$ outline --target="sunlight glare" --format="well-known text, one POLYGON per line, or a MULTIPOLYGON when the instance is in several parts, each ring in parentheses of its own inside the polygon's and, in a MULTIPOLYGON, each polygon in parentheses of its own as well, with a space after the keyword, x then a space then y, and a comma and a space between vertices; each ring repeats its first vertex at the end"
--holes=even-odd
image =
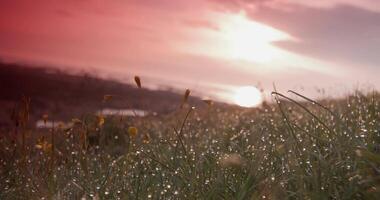
POLYGON ((278 30, 268 26, 248 19, 244 13, 242 13, 235 15, 231 15, 226 18, 221 25, 221 32, 224 36, 227 46, 227 53, 230 55, 226 55, 235 59, 239 59, 248 61, 263 62, 267 62, 281 55, 282 51, 277 48, 271 44, 272 42, 291 39, 289 38, 291 37, 287 34, 278 30))
POLYGON ((254 107, 258 105, 262 102, 262 94, 256 87, 250 86, 244 86, 237 89, 236 90, 233 97, 236 104, 243 107, 254 107))

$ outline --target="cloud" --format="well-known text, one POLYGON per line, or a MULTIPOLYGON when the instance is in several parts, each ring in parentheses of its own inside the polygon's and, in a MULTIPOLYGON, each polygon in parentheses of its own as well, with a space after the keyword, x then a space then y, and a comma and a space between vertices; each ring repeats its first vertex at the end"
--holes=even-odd
POLYGON ((254 1, 240 0, 225 1, 221 0, 210 0, 220 5, 226 10, 232 12, 244 11, 249 15, 252 20, 266 24, 289 34, 298 40, 274 42, 277 46, 297 54, 342 65, 369 67, 379 66, 380 62, 380 58, 377 54, 380 50, 380 40, 378 36, 380 33, 380 8, 377 0, 329 0, 309 1, 287 0, 258 0, 254 1))
MULTIPOLYGON (((380 57, 377 55, 380 50, 380 40, 378 36, 380 33, 380 8, 377 0, 333 0, 309 1, 287 0, 259 0, 255 1, 237 0, 228 1, 218 0, 210 0, 214 3, 218 4, 223 12, 230 12, 235 13, 243 11, 253 20, 268 25, 291 35, 296 40, 275 42, 274 45, 293 53, 328 63, 337 66, 337 73, 342 74, 341 79, 335 79, 346 83, 361 83, 369 81, 370 83, 379 85, 380 83, 375 74, 380 74, 380 57)), ((334 78, 328 78, 318 77, 317 79, 332 83, 334 78)), ((302 65, 305 63, 293 63, 296 65, 302 65)), ((310 82, 310 79, 306 79, 306 82, 310 82)))
POLYGON ((355 7, 349 6, 340 6, 328 9, 321 9, 306 7, 296 7, 291 13, 270 8, 263 9, 259 11, 251 13, 251 18, 255 20, 260 21, 290 34, 299 40, 297 42, 291 41, 279 42, 277 45, 290 51, 328 61, 343 63, 352 63, 358 65, 366 65, 372 66, 380 64, 380 58, 377 54, 380 50, 380 40, 377 35, 380 35, 380 13, 373 12, 355 7))
POLYGON ((375 12, 380 12, 380 8, 378 5, 379 2, 376 0, 326 0, 310 1, 288 0, 274 0, 270 1, 267 1, 274 7, 278 6, 279 7, 285 5, 297 5, 304 6, 312 8, 315 8, 328 9, 340 6, 348 6, 355 7, 357 8, 375 12))
POLYGON ((224 8, 230 10, 242 10, 240 9, 249 10, 254 10, 259 9, 262 7, 268 7, 280 10, 292 10, 296 7, 299 6, 313 8, 324 9, 328 9, 333 8, 339 6, 350 6, 375 12, 380 12, 380 8, 378 5, 378 0, 319 0, 315 1, 301 0, 208 0, 220 5, 224 8))

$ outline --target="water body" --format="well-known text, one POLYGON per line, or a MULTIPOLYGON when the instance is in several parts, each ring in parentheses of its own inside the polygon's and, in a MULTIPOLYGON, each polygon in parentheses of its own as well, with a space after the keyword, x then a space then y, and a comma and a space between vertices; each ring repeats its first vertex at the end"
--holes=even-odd
MULTIPOLYGON (((149 113, 148 111, 136 109, 120 109, 108 108, 104 108, 104 109, 97 111, 96 114, 100 114, 104 116, 120 116, 139 117, 144 117, 148 115, 149 113)), ((63 128, 70 128, 73 124, 73 122, 69 121, 70 122, 58 121, 51 121, 47 120, 47 121, 42 120, 38 120, 35 124, 35 127, 39 129, 63 128)))

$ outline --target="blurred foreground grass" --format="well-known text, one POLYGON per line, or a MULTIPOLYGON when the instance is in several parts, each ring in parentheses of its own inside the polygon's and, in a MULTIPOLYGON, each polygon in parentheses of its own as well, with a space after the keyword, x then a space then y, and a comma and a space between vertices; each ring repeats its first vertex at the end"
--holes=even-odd
MULTIPOLYGON (((27 125, 28 101, 26 97, 14 117, 18 127, 0 134, 0 199, 178 199, 377 199, 380 195, 380 95, 376 92, 365 94, 356 91, 354 94, 338 100, 325 100, 318 103, 297 94, 273 93, 273 103, 265 103, 259 108, 247 109, 212 106, 212 102, 206 100, 207 108, 193 108, 188 105, 181 106, 176 112, 164 116, 129 117, 85 115, 73 119, 74 126, 67 128, 59 127, 49 130, 29 130, 27 125)), ((105 100, 113 100, 109 97, 105 100)))

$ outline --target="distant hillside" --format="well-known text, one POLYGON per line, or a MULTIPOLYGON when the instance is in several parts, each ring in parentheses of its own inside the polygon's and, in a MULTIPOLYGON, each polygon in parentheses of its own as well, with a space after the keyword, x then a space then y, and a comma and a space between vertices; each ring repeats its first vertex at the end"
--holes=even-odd
MULTIPOLYGON (((0 126, 10 124, 10 116, 13 108, 23 95, 31 97, 31 120, 39 119, 45 112, 57 119, 64 120, 85 113, 94 112, 102 108, 127 108, 142 109, 152 111, 159 113, 166 113, 172 111, 178 107, 182 100, 182 94, 178 94, 170 91, 154 91, 146 89, 140 89, 133 85, 124 84, 116 81, 102 79, 84 74, 76 75, 69 75, 63 71, 55 70, 39 67, 22 66, 14 64, 0 64, 0 126), (104 95, 116 95, 113 99, 105 104, 102 102, 104 95)), ((197 97, 192 97, 188 99, 192 104, 199 105, 203 103, 197 97)))

